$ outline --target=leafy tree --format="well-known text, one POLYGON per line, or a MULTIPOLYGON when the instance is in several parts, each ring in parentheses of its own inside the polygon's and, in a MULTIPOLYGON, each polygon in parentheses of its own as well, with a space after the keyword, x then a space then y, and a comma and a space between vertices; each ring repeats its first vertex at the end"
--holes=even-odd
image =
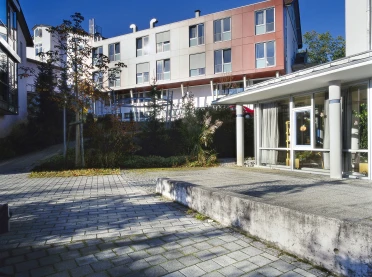
POLYGON ((341 58, 345 57, 345 39, 341 36, 336 37, 334 38, 329 31, 322 33, 318 33, 315 31, 305 32, 304 36, 304 42, 308 47, 308 54, 309 62, 319 64, 325 63, 341 58))
POLYGON ((59 68, 59 70, 54 71, 54 78, 58 80, 59 97, 54 99, 62 106, 66 106, 75 113, 75 122, 72 124, 76 126, 75 133, 75 167, 85 167, 82 122, 83 116, 91 106, 92 102, 106 98, 110 88, 102 85, 108 81, 115 79, 117 74, 121 72, 121 68, 126 67, 124 63, 119 62, 113 66, 109 66, 110 61, 108 57, 102 54, 92 57, 93 51, 92 43, 93 39, 91 35, 83 29, 82 24, 84 18, 80 13, 76 13, 71 16, 71 20, 63 20, 62 24, 48 29, 53 38, 55 46, 55 50, 49 51, 48 56, 50 63, 59 68), (100 84, 93 76, 100 76, 100 84))

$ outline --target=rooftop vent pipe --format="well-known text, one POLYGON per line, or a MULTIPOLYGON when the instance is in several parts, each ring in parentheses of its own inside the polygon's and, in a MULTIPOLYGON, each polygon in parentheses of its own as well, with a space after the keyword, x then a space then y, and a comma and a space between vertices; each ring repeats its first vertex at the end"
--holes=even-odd
POLYGON ((150 28, 154 28, 155 27, 155 23, 156 23, 159 21, 155 18, 153 18, 150 22, 150 28))
POLYGON ((133 31, 133 33, 137 32, 137 26, 135 24, 131 24, 130 27, 133 31))
POLYGON ((201 11, 199 10, 195 10, 195 18, 196 18, 200 17, 201 11))

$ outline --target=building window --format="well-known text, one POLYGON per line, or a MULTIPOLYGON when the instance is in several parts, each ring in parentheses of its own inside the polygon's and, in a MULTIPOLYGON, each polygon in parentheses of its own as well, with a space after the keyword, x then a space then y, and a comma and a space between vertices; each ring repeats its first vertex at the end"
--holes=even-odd
POLYGON ((223 50, 216 50, 214 53, 214 61, 215 73, 225 73, 232 72, 231 57, 231 49, 225 49, 223 50))
POLYGON ((168 32, 164 32, 156 34, 157 52, 158 53, 163 52, 170 51, 170 31, 166 31, 168 32))
POLYGON ((170 80, 170 59, 165 59, 167 60, 163 60, 157 61, 157 80, 170 80))
POLYGON ((266 33, 273 32, 275 28, 274 25, 275 20, 274 19, 275 15, 275 11, 274 7, 269 9, 258 11, 256 11, 255 15, 256 35, 264 34, 266 33))
POLYGON ((109 47, 109 58, 110 62, 113 61, 119 61, 120 59, 120 43, 116 43, 114 44, 110 44, 109 47))
POLYGON ((231 40, 231 17, 217 20, 214 21, 214 42, 224 41, 229 40, 231 40))
POLYGON ((137 38, 136 43, 137 57, 148 55, 148 51, 149 37, 147 36, 145 37, 137 38))
POLYGON ((114 87, 119 87, 121 86, 120 77, 120 73, 122 73, 116 70, 114 71, 115 70, 110 70, 109 73, 109 87, 113 88, 114 87))
POLYGON ((103 76, 102 72, 94 72, 93 75, 93 80, 95 85, 98 90, 99 88, 99 90, 103 88, 103 76))
POLYGON ((136 82, 137 84, 141 84, 149 82, 149 63, 143 63, 141 64, 137 64, 136 82))
POLYGON ((38 37, 40 37, 41 39, 42 35, 42 29, 41 28, 37 28, 36 30, 35 28, 34 34, 35 38, 38 37))
POLYGON ((268 67, 275 66, 276 61, 275 60, 275 41, 272 41, 268 42, 260 43, 256 44, 256 68, 264 68, 268 67))
POLYGON ((93 62, 92 60, 93 65, 97 65, 99 61, 101 61, 103 54, 103 48, 101 45, 100 47, 94 48, 93 49, 93 53, 92 58, 93 56, 93 62))
POLYGON ((198 53, 200 54, 196 54, 190 55, 190 77, 202 75, 205 75, 205 53, 198 53))
POLYGON ((203 45, 204 43, 204 24, 197 24, 199 25, 190 26, 189 29, 190 47, 198 45, 203 45))
POLYGON ((42 52, 43 52, 42 44, 36 44, 35 47, 35 55, 37 56, 42 52))

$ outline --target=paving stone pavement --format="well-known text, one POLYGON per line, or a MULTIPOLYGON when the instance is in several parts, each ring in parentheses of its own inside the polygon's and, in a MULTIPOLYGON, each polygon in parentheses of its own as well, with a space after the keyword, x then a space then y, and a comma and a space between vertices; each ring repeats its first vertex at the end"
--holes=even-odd
POLYGON ((0 235, 0 276, 58 276, 62 277, 97 276, 166 276, 170 277, 219 276, 268 276, 300 277, 329 276, 325 272, 258 241, 233 231, 214 222, 200 221, 186 213, 186 208, 155 195, 149 190, 145 191, 138 180, 132 180, 128 174, 109 176, 62 178, 31 179, 25 174, 0 175, 0 203, 8 202, 13 212, 11 223, 11 233, 0 235))

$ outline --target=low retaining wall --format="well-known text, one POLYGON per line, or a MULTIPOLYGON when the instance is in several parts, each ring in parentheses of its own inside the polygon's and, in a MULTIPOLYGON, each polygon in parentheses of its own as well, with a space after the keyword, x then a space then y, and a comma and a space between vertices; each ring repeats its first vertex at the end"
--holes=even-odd
POLYGON ((156 192, 166 197, 183 204, 217 221, 226 226, 232 226, 243 230, 253 236, 274 244, 279 248, 327 269, 337 274, 347 276, 372 276, 372 228, 365 225, 303 213, 290 209, 254 201, 250 197, 242 195, 181 182, 161 178, 157 180, 156 192))

